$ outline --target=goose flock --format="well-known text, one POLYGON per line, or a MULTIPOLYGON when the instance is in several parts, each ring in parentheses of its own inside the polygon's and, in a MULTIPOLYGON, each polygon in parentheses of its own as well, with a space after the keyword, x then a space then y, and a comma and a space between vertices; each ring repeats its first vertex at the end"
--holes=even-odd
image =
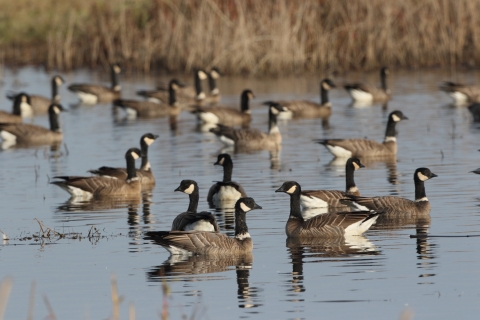
MULTIPOLYGON (((173 78, 166 87, 160 86, 151 90, 141 90, 137 92, 141 99, 123 99, 119 82, 120 66, 114 63, 111 67, 111 87, 94 84, 69 84, 68 89, 77 95, 81 104, 111 103, 115 112, 122 112, 129 118, 177 117, 182 112, 191 113, 202 127, 201 134, 213 134, 231 151, 219 154, 214 165, 223 167, 223 179, 215 182, 205 194, 207 202, 213 207, 226 206, 235 211, 235 230, 233 238, 222 233, 214 215, 207 211, 197 212, 201 192, 195 180, 185 178, 175 190, 189 195, 189 207, 173 220, 171 230, 145 232, 145 238, 161 245, 173 255, 227 255, 250 254, 254 248, 247 224, 247 216, 251 210, 263 209, 252 197, 247 184, 243 186, 232 180, 233 164, 231 153, 267 150, 279 154, 283 139, 277 121, 302 118, 317 118, 327 122, 334 112, 328 95, 337 85, 327 77, 320 82, 320 102, 304 100, 271 100, 263 102, 268 119, 268 128, 250 128, 252 118, 250 104, 255 95, 251 89, 245 88, 240 94, 240 108, 221 104, 221 95, 216 83, 221 75, 219 69, 213 68, 208 72, 201 69, 194 70, 194 85, 188 86, 173 78), (209 92, 204 92, 203 80, 208 80, 209 92)), ((345 164, 345 190, 303 190, 297 181, 286 181, 274 191, 290 195, 290 208, 284 208, 289 212, 285 228, 287 239, 318 239, 362 235, 377 223, 410 217, 429 217, 430 205, 425 189, 425 182, 438 176, 426 167, 412 168, 415 194, 414 200, 393 196, 361 196, 353 175, 373 158, 395 159, 397 152, 397 124, 409 118, 399 110, 389 112, 384 141, 380 142, 356 137, 337 139, 318 139, 310 142, 324 145, 331 154, 345 164), (312 214, 306 214, 304 209, 322 209, 312 214)), ((131 146, 125 153, 126 166, 122 168, 103 166, 89 171, 90 176, 68 175, 55 176, 51 182, 69 193, 71 197, 85 200, 134 197, 155 187, 156 182, 148 156, 148 150, 159 136, 152 133, 144 133, 140 139, 140 148, 131 146), (137 170, 135 161, 139 159, 141 163, 137 170)), ((18 146, 59 145, 63 139, 59 118, 64 109, 60 103, 59 87, 65 83, 63 77, 55 76, 51 80, 52 93, 51 98, 20 92, 9 92, 7 97, 13 101, 12 112, 0 111, 0 134, 3 149, 18 146), (48 114, 50 129, 23 122, 25 118, 33 117, 44 113, 48 114)), ((370 103, 385 103, 393 97, 387 86, 388 69, 384 67, 380 72, 381 87, 359 83, 343 85, 353 102, 370 103)), ((474 120, 480 120, 480 87, 446 82, 439 87, 452 97, 455 103, 469 104, 474 120)), ((362 189, 362 195, 369 192, 362 189)))

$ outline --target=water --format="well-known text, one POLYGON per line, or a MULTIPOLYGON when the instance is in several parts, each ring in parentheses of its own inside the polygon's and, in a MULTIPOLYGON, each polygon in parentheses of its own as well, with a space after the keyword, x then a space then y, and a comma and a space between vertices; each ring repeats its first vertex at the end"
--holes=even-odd
MULTIPOLYGON (((268 152, 235 155, 233 176, 264 209, 249 212, 246 219, 255 245, 252 258, 208 260, 196 257, 167 266, 168 251, 142 238, 144 231, 169 229, 175 216, 188 208, 188 196, 174 191, 182 179, 195 179, 200 187, 200 210, 208 210, 205 200, 209 186, 222 177, 222 169, 213 165, 222 146, 214 136, 197 132, 195 118, 186 112, 180 115, 177 132, 171 133, 167 119, 116 121, 109 105, 75 106, 77 98, 61 87, 62 102, 70 111, 62 115, 65 147, 54 153, 47 148, 6 150, 0 153, 2 168, 0 184, 1 218, 0 229, 12 239, 0 246, 0 279, 12 275, 14 283, 7 307, 5 319, 26 318, 32 281, 36 282, 34 309, 35 319, 43 319, 48 313, 46 298, 59 319, 105 319, 112 315, 110 276, 115 275, 123 301, 120 306, 121 317, 126 320, 130 302, 135 306, 136 319, 158 318, 163 304, 162 285, 167 283, 172 295, 167 299, 171 320, 185 315, 197 318, 300 319, 314 318, 341 319, 352 317, 375 319, 396 318, 405 310, 413 312, 417 319, 474 318, 479 312, 478 265, 480 261, 478 238, 446 238, 410 239, 410 235, 427 231, 434 235, 459 235, 478 234, 480 219, 479 176, 468 172, 480 166, 478 137, 480 126, 473 123, 466 108, 451 108, 447 96, 436 89, 440 81, 449 79, 475 83, 480 79, 479 72, 457 73, 394 71, 389 80, 394 96, 385 111, 381 106, 352 108, 347 93, 340 89, 330 91, 333 110, 329 128, 323 128, 320 120, 300 120, 281 123, 280 128, 284 141, 279 161, 272 161, 268 152), (336 163, 324 147, 310 142, 316 138, 366 137, 382 141, 388 112, 400 108, 409 119, 397 125, 399 148, 397 162, 364 162, 367 167, 356 172, 356 182, 363 195, 397 195, 412 199, 414 195, 412 174, 417 167, 426 166, 440 176, 425 183, 427 195, 432 205, 431 220, 369 230, 362 238, 299 244, 287 242, 284 230, 289 210, 289 196, 273 192, 286 180, 296 180, 306 188, 344 189, 344 163, 336 163), (105 202, 71 205, 64 191, 48 183, 50 177, 57 175, 78 175, 102 165, 125 166, 123 156, 127 149, 138 145, 140 136, 148 131, 160 135, 149 153, 157 184, 151 195, 127 203, 105 202), (36 218, 51 228, 63 233, 81 232, 83 239, 61 239, 43 242, 24 238, 40 231, 36 218), (94 238, 85 238, 93 225, 99 231, 94 238)), ((318 100, 318 78, 291 78, 276 79, 223 78, 219 84, 223 102, 237 106, 241 90, 248 87, 255 93, 252 127, 267 130, 266 108, 260 105, 263 100, 303 98, 318 100)), ((49 76, 40 70, 25 68, 15 71, 5 70, 0 95, 1 108, 10 110, 10 103, 4 97, 7 89, 49 95, 49 76)), ((154 87, 158 78, 122 76, 124 97, 133 97, 137 89, 154 87)), ((80 71, 64 75, 67 82, 108 82, 108 75, 80 71)), ((352 73, 334 78, 338 86, 350 79, 379 83, 377 73, 364 76, 352 73)), ((214 209, 222 231, 233 234, 233 215, 214 209)), ((34 123, 47 125, 47 117, 36 117, 34 123)))

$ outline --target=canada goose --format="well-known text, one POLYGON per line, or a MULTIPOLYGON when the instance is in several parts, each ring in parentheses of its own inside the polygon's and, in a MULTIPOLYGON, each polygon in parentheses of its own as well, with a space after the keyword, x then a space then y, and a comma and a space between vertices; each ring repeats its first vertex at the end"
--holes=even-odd
POLYGON ((470 105, 469 104, 468 108, 472 115, 475 122, 480 122, 480 103, 474 103, 470 105))
POLYGON ((313 208, 336 207, 344 207, 345 205, 341 200, 345 199, 347 195, 352 194, 350 195, 361 196, 354 181, 354 171, 359 169, 365 167, 358 158, 349 158, 346 163, 346 191, 332 190, 306 190, 301 192, 300 201, 303 208, 313 208))
MULTIPOLYGON (((53 103, 60 103, 60 96, 59 92, 58 87, 65 83, 64 79, 60 75, 55 75, 51 80, 51 86, 52 94, 50 99, 46 97, 38 95, 30 95, 30 103, 34 114, 43 114, 48 113, 49 106, 53 103)), ((15 99, 18 94, 11 92, 6 97, 11 100, 15 100, 15 99)))
POLYGON ((219 228, 216 220, 213 214, 210 212, 205 211, 201 212, 197 212, 199 197, 198 184, 192 180, 182 180, 179 187, 173 191, 180 191, 189 195, 190 202, 187 211, 180 214, 173 220, 171 231, 189 231, 193 230, 200 231, 204 231, 219 232, 219 228))
POLYGON ((261 132, 260 130, 254 129, 236 129, 220 125, 215 128, 212 128, 210 131, 216 134, 222 142, 228 146, 233 146, 238 150, 261 150, 265 149, 270 150, 277 150, 282 142, 282 138, 277 123, 277 117, 280 113, 285 111, 286 109, 276 103, 272 103, 268 108, 269 112, 269 128, 268 133, 261 132))
POLYGON ((183 86, 176 78, 169 81, 168 99, 167 103, 160 104, 155 102, 145 101, 118 99, 113 102, 114 106, 124 109, 129 117, 136 118, 149 118, 171 116, 178 116, 181 110, 177 102, 177 91, 181 89, 183 86))
MULTIPOLYGON (((203 90, 202 84, 201 82, 207 78, 207 74, 203 70, 199 69, 194 71, 194 80, 195 86, 183 86, 177 90, 177 99, 180 104, 193 103, 203 100, 206 96, 203 90)), ((169 103, 169 88, 160 88, 160 87, 155 90, 143 90, 137 91, 137 95, 139 95, 147 99, 152 102, 161 103, 169 103)))
POLYGON ((18 93, 14 98, 12 114, 5 111, 0 111, 0 123, 21 123, 23 117, 32 116, 32 109, 30 101, 30 96, 24 93, 18 93))
POLYGON ((452 99, 455 104, 462 104, 476 102, 480 102, 480 85, 467 85, 459 83, 449 82, 443 82, 438 88, 448 94, 452 99))
POLYGON ((230 155, 225 153, 219 155, 214 165, 218 165, 223 166, 224 173, 222 182, 218 182, 213 185, 210 189, 207 197, 207 201, 211 204, 216 203, 223 201, 236 201, 240 198, 244 198, 247 197, 246 193, 242 186, 235 182, 231 180, 232 173, 233 169, 233 163, 230 155))
POLYGON ((396 137, 396 132, 395 127, 397 122, 409 119, 400 111, 396 110, 389 114, 388 121, 386 129, 385 138, 383 143, 379 143, 375 141, 364 139, 320 139, 315 141, 327 147, 327 148, 335 157, 366 157, 391 156, 396 155, 397 151, 396 137))
POLYGON ((249 107, 249 100, 255 97, 252 91, 247 89, 242 92, 240 102, 240 111, 229 107, 223 106, 218 106, 204 107, 198 106, 196 111, 191 112, 196 114, 199 121, 206 123, 216 124, 220 124, 231 127, 236 126, 248 126, 251 121, 251 115, 249 107))
POLYGON ((0 137, 9 145, 43 145, 59 143, 63 140, 63 135, 59 123, 59 112, 66 111, 60 104, 54 103, 49 107, 49 115, 50 129, 32 124, 20 123, 0 123, 0 137))
MULTIPOLYGON (((141 165, 139 169, 136 169, 136 175, 139 179, 141 183, 142 187, 151 187, 155 185, 155 179, 148 158, 148 149, 151 144, 159 137, 151 133, 147 133, 142 136, 140 140, 142 159, 141 165)), ((116 168, 103 166, 95 170, 87 171, 95 175, 101 176, 110 177, 122 180, 127 180, 128 172, 127 168, 116 168)))
POLYGON ((353 101, 360 102, 368 103, 377 102, 382 102, 390 100, 390 91, 387 87, 386 77, 389 72, 388 68, 383 67, 380 72, 381 84, 381 88, 376 87, 371 85, 359 83, 347 84, 343 87, 347 90, 353 101))
POLYGON ((130 148, 125 155, 127 171, 128 172, 126 180, 114 179, 103 176, 92 176, 88 177, 74 176, 57 176, 53 178, 59 180, 50 183, 57 185, 69 193, 73 197, 82 197, 86 199, 89 199, 93 197, 106 197, 115 196, 120 197, 137 196, 141 191, 141 184, 139 179, 136 174, 135 165, 135 160, 141 157, 142 153, 138 148, 130 148))
POLYGON ((379 210, 385 212, 385 216, 392 215, 416 216, 429 215, 431 208, 425 192, 424 182, 432 178, 437 177, 437 175, 433 173, 427 168, 417 168, 413 176, 415 187, 415 200, 413 201, 404 198, 393 196, 371 197, 363 197, 351 195, 347 195, 347 197, 353 200, 355 205, 356 203, 359 208, 367 208, 371 210, 379 210))
POLYGON ((122 71, 118 64, 112 64, 111 67, 111 79, 112 83, 111 88, 95 84, 72 84, 67 88, 78 95, 80 102, 88 104, 95 104, 101 102, 110 102, 116 99, 119 99, 121 95, 121 87, 118 81, 118 74, 122 71))
MULTIPOLYGON (((306 100, 280 101, 273 101, 279 104, 289 110, 282 113, 279 117, 279 119, 302 118, 317 118, 328 119, 331 115, 331 104, 328 98, 328 91, 335 87, 333 81, 327 78, 321 81, 320 86, 320 103, 315 102, 306 100)), ((266 104, 270 104, 271 100, 263 103, 266 104)))
POLYGON ((204 255, 239 255, 249 253, 253 250, 253 243, 250 236, 246 222, 246 212, 256 209, 262 209, 252 198, 240 198, 235 205, 235 235, 233 239, 224 234, 212 232, 194 231, 172 231, 146 232, 146 239, 152 240, 161 245, 173 255, 187 254, 204 255))
POLYGON ((209 95, 207 95, 208 102, 211 103, 217 103, 221 100, 221 95, 216 83, 216 80, 220 78, 222 76, 221 75, 218 69, 214 67, 210 71, 207 75, 208 77, 209 87, 210 91, 209 95))
POLYGON ((341 212, 335 212, 322 214, 314 217, 308 220, 304 220, 300 208, 300 203, 301 187, 296 181, 287 181, 278 189, 274 192, 283 192, 290 195, 290 214, 286 226, 286 231, 287 237, 342 237, 346 235, 360 235, 370 228, 376 221, 380 213, 373 211, 341 212))
POLYGON ((477 168, 477 169, 470 172, 477 174, 480 174, 480 168, 477 168))

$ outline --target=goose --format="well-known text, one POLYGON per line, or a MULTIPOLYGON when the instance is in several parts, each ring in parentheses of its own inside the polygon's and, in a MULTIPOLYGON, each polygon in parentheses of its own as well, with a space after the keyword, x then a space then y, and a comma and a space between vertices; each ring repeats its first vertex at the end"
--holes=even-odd
POLYGON ((32 110, 30 96, 24 93, 18 93, 14 98, 12 114, 5 111, 0 111, 0 123, 21 123, 23 117, 32 116, 32 110))
MULTIPOLYGON (((194 80, 195 86, 183 86, 177 90, 177 98, 178 102, 182 104, 189 103, 195 103, 202 100, 206 97, 202 87, 202 80, 208 79, 206 72, 201 69, 199 69, 194 72, 194 80)), ((148 100, 152 102, 161 103, 169 103, 169 88, 164 88, 160 87, 155 90, 143 90, 137 91, 137 95, 141 96, 148 100)))
POLYGON ((155 102, 134 100, 118 99, 113 102, 114 106, 125 110, 129 118, 150 118, 170 116, 178 116, 181 110, 177 102, 177 91, 181 89, 184 85, 176 79, 172 79, 169 83, 168 97, 168 103, 164 103, 160 104, 155 102))
POLYGON ((45 145, 59 143, 63 140, 63 135, 59 123, 59 115, 61 111, 66 111, 60 104, 52 103, 49 109, 49 115, 50 129, 32 124, 20 123, 0 123, 0 136, 8 146, 17 144, 18 145, 45 145))
POLYGON ((197 114, 197 119, 205 123, 220 124, 231 127, 236 126, 248 126, 251 121, 251 115, 249 107, 249 101, 255 97, 252 91, 246 88, 241 94, 240 103, 240 110, 236 110, 225 106, 215 106, 207 107, 197 106, 196 110, 191 113, 197 114))
POLYGON ((466 85, 461 83, 447 82, 443 82, 439 87, 440 90, 448 94, 452 99, 455 104, 463 104, 475 102, 480 102, 480 85, 466 85))
POLYGON ((470 105, 469 104, 468 108, 472 115, 475 122, 480 122, 480 103, 474 103, 470 105))
MULTIPOLYGON (((321 80, 320 87, 320 103, 315 102, 306 100, 280 101, 274 101, 289 110, 282 113, 279 117, 279 119, 302 118, 317 118, 328 119, 331 115, 331 104, 328 97, 328 91, 336 87, 332 80, 328 79, 321 80)), ((268 101, 262 104, 271 104, 273 101, 268 101)))
POLYGON ((384 102, 390 100, 390 91, 387 87, 386 76, 388 75, 389 71, 387 67, 383 67, 380 71, 381 84, 381 88, 376 87, 371 85, 359 83, 347 84, 343 87, 347 90, 353 101, 366 103, 379 102, 384 102))
POLYGON ((229 255, 239 255, 252 253, 253 244, 246 222, 246 213, 255 209, 261 209, 262 207, 255 203, 254 198, 240 198, 235 205, 235 234, 233 238, 221 233, 198 231, 157 231, 147 232, 145 239, 152 240, 161 245, 173 255, 204 255, 208 256, 229 255))
POLYGON ((361 196, 354 181, 354 171, 365 167, 358 158, 349 158, 346 163, 346 191, 332 190, 305 190, 301 192, 300 201, 302 208, 314 208, 337 207, 344 207, 345 205, 343 201, 347 195, 361 196))
MULTIPOLYGON (((33 113, 37 115, 40 114, 44 114, 48 113, 49 106, 53 103, 60 103, 59 87, 65 83, 64 79, 58 75, 54 75, 51 80, 51 86, 52 94, 50 99, 46 97, 38 95, 29 95, 30 99, 30 103, 33 113)), ((11 91, 6 97, 11 100, 15 100, 15 99, 18 94, 11 91)))
POLYGON ((121 95, 121 87, 118 81, 118 74, 122 71, 118 64, 112 64, 111 67, 111 79, 112 83, 111 88, 95 84, 73 84, 68 87, 69 90, 76 93, 81 103, 90 104, 95 104, 101 102, 111 102, 116 99, 119 99, 121 95))
POLYGON ((352 195, 347 195, 347 197, 354 201, 354 203, 359 208, 367 208, 371 210, 377 210, 384 211, 385 216, 393 215, 397 216, 401 215, 406 216, 424 216, 429 215, 431 208, 430 203, 425 192, 424 182, 438 176, 433 173, 427 168, 421 167, 416 170, 413 176, 415 187, 415 201, 399 197, 393 196, 369 197, 363 197, 352 195))
POLYGON ((137 148, 131 148, 125 153, 126 165, 128 174, 126 180, 114 179, 103 176, 92 176, 88 177, 74 176, 55 176, 56 181, 50 183, 58 186, 68 192, 73 197, 82 197, 85 199, 90 199, 94 197, 111 197, 113 196, 126 198, 130 196, 138 196, 141 192, 141 184, 139 179, 136 174, 135 165, 135 160, 142 156, 141 150, 137 148))
POLYGON ((477 169, 470 172, 477 174, 480 174, 480 168, 477 168, 477 169))
POLYGON ((180 214, 173 220, 171 231, 189 231, 193 230, 200 231, 204 231, 219 232, 219 228, 216 220, 213 214, 210 212, 205 211, 201 212, 197 212, 199 197, 198 184, 192 180, 182 180, 179 187, 173 191, 180 191, 189 195, 190 202, 187 211, 180 214))
MULTIPOLYGON (((159 136, 151 133, 147 133, 142 136, 140 140, 141 150, 142 155, 141 157, 142 161, 141 164, 140 169, 136 169, 136 175, 139 179, 141 183, 142 187, 150 187, 155 185, 155 180, 148 157, 148 148, 159 136)), ((115 178, 121 180, 127 180, 128 172, 127 168, 116 168, 103 166, 95 170, 87 171, 95 175, 108 177, 115 178)))
POLYGON ((210 72, 206 75, 208 76, 208 80, 210 92, 207 96, 208 102, 213 103, 217 103, 220 101, 221 97, 220 91, 217 86, 216 81, 218 79, 221 77, 219 70, 215 67, 210 70, 210 72))
POLYGON ((278 189, 274 192, 283 192, 290 195, 290 214, 286 226, 286 231, 287 237, 303 237, 308 238, 321 237, 326 238, 343 237, 347 235, 361 235, 366 231, 374 224, 381 212, 371 211, 343 212, 334 212, 318 215, 308 220, 304 220, 300 208, 301 187, 296 181, 287 181, 278 189))
POLYGON ((241 185, 231 180, 232 173, 233 169, 233 163, 230 155, 225 153, 218 155, 217 160, 213 165, 218 165, 223 166, 224 173, 222 182, 218 182, 213 185, 210 189, 207 197, 207 201, 211 204, 220 202, 225 201, 236 201, 240 198, 247 197, 246 193, 241 185))
POLYGON ((396 133, 396 123, 409 119, 400 111, 396 110, 389 114, 388 121, 386 129, 385 138, 383 143, 379 143, 375 141, 364 139, 323 139, 315 140, 316 142, 326 146, 330 153, 331 153, 336 157, 372 157, 393 156, 397 154, 396 133))
POLYGON ((268 133, 261 132, 260 130, 254 129, 236 129, 218 124, 217 127, 210 129, 210 131, 216 134, 222 142, 228 146, 233 146, 238 150, 277 150, 280 146, 282 139, 277 123, 277 117, 280 113, 285 111, 286 109, 276 103, 272 103, 268 108, 269 112, 269 128, 268 133))

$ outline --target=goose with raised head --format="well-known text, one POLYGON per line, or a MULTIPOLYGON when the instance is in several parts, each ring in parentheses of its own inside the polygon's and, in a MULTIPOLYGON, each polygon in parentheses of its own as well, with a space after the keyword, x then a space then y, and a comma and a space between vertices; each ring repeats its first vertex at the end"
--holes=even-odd
POLYGON ((32 109, 30 101, 30 96, 22 92, 18 94, 14 97, 12 114, 5 111, 0 111, 0 123, 21 123, 24 117, 32 116, 32 109))
POLYGON ((386 78, 389 72, 388 67, 383 67, 380 71, 381 87, 379 88, 375 86, 367 84, 359 83, 348 84, 344 85, 344 87, 351 97, 353 101, 358 102, 366 103, 379 102, 384 102, 390 100, 391 96, 390 90, 387 87, 387 83, 386 78))
MULTIPOLYGON (((139 179, 141 183, 142 187, 151 187, 155 185, 155 180, 148 157, 148 151, 149 147, 159 136, 151 133, 147 133, 142 136, 140 140, 141 152, 141 165, 139 169, 136 169, 136 175, 139 179)), ((123 180, 127 180, 128 172, 127 168, 118 168, 103 166, 95 170, 87 171, 95 175, 109 177, 118 179, 123 180)))
POLYGON ((253 243, 246 222, 246 213, 252 210, 262 208, 251 198, 240 198, 235 205, 235 234, 233 238, 221 233, 200 231, 157 231, 147 232, 145 239, 152 240, 161 245, 173 255, 205 255, 209 256, 230 255, 239 255, 252 253, 253 243))
POLYGON ((103 86, 95 84, 72 84, 67 88, 72 92, 76 93, 81 103, 89 104, 93 104, 105 102, 111 102, 115 100, 120 98, 121 94, 121 87, 118 80, 118 74, 120 74, 121 70, 120 66, 118 64, 114 64, 110 66, 111 72, 111 78, 112 84, 110 88, 103 86))
POLYGON ((136 148, 131 148, 126 152, 125 156, 127 171, 127 176, 126 180, 114 179, 104 176, 92 176, 88 177, 76 176, 54 176, 55 181, 49 182, 58 186, 69 193, 73 197, 81 197, 85 199, 89 199, 93 197, 126 197, 133 196, 137 197, 141 192, 142 188, 141 183, 136 174, 135 164, 135 160, 141 157, 142 154, 140 149, 136 148))
POLYGON ((307 238, 322 237, 326 238, 331 237, 343 237, 346 235, 361 235, 371 227, 375 222, 380 214, 380 212, 372 211, 342 212, 334 212, 318 215, 308 220, 304 219, 301 213, 300 206, 301 187, 296 181, 287 181, 278 189, 274 192, 283 192, 290 195, 290 214, 286 226, 286 231, 287 237, 303 237, 307 238))
POLYGON ((215 106, 207 107, 197 106, 197 110, 191 112, 196 114, 198 120, 205 123, 216 124, 220 124, 226 126, 232 127, 237 126, 248 126, 251 121, 251 114, 249 106, 249 102, 254 96, 253 92, 249 89, 245 89, 241 94, 240 103, 240 110, 236 110, 232 108, 224 106, 215 106))
POLYGON ((223 180, 214 184, 210 189, 207 197, 207 201, 211 204, 215 204, 224 201, 236 201, 240 198, 248 197, 244 189, 241 185, 236 182, 232 180, 233 162, 229 154, 224 153, 217 156, 217 161, 213 164, 223 166, 224 171, 223 180))
POLYGON ((207 75, 208 76, 208 80, 210 92, 207 96, 206 99, 208 103, 210 103, 214 104, 219 102, 221 98, 220 90, 219 89, 216 82, 221 76, 221 74, 217 67, 213 67, 207 75))
POLYGON ((393 196, 368 197, 364 197, 352 195, 347 195, 347 198, 350 198, 358 208, 367 208, 371 210, 375 210, 384 211, 385 216, 393 215, 396 216, 422 216, 429 215, 431 208, 430 203, 426 195, 424 183, 428 180, 438 176, 436 174, 432 173, 430 169, 422 167, 415 170, 413 177, 415 188, 415 200, 413 201, 405 198, 393 196))
POLYGON ((60 143, 63 139, 63 134, 59 124, 59 113, 66 110, 59 104, 53 103, 49 109, 49 115, 50 129, 36 125, 23 123, 0 123, 0 136, 8 146, 17 145, 46 145, 60 143))
POLYGON ((393 156, 397 154, 396 133, 396 124, 401 121, 409 119, 400 111, 397 110, 390 113, 388 119, 385 136, 383 143, 365 139, 321 139, 315 140, 316 142, 326 146, 330 153, 331 153, 336 157, 374 157, 393 156))
POLYGON ((346 179, 346 191, 334 190, 305 190, 301 192, 300 201, 302 208, 320 208, 343 207, 347 206, 343 201, 347 195, 351 195, 360 196, 359 191, 354 181, 354 171, 365 167, 358 158, 349 158, 346 163, 345 167, 346 179))
MULTIPOLYGON (((33 113, 36 115, 48 113, 49 106, 53 103, 60 103, 59 87, 65 83, 64 79, 58 75, 54 75, 51 80, 51 91, 52 89, 51 99, 40 95, 29 95, 30 99, 30 103, 33 113)), ((15 100, 18 94, 10 91, 7 95, 8 99, 15 100)))
POLYGON ((235 147, 236 150, 246 150, 250 151, 259 150, 279 150, 282 140, 282 139, 277 122, 277 118, 280 113, 285 111, 286 109, 278 104, 273 103, 268 107, 269 115, 269 126, 267 134, 257 129, 237 129, 221 125, 217 125, 217 127, 211 129, 210 131, 216 134, 222 142, 228 146, 235 147))
POLYGON ((182 180, 179 187, 173 191, 179 191, 189 195, 189 205, 187 211, 180 214, 173 220, 171 231, 189 231, 193 230, 200 231, 204 231, 219 232, 219 228, 214 215, 210 212, 205 211, 201 212, 197 212, 197 210, 199 199, 199 192, 197 183, 192 180, 182 180))
POLYGON ((167 103, 160 104, 155 102, 123 99, 118 99, 113 102, 114 106, 125 110, 129 118, 153 118, 169 116, 177 116, 180 114, 181 110, 177 101, 177 93, 184 85, 176 79, 172 79, 169 83, 168 98, 169 96, 167 103))
POLYGON ((331 107, 331 102, 329 101, 328 94, 329 90, 336 87, 332 80, 326 78, 321 81, 320 86, 320 103, 315 102, 306 100, 280 101, 269 101, 262 103, 268 105, 274 102, 279 104, 287 109, 287 111, 282 113, 279 117, 279 119, 302 118, 316 118, 327 119, 331 116, 332 112, 331 107))
POLYGON ((453 101, 453 103, 461 105, 462 104, 480 102, 480 85, 467 85, 460 83, 450 82, 446 82, 442 83, 439 87, 440 90, 446 93, 450 96, 453 101))

